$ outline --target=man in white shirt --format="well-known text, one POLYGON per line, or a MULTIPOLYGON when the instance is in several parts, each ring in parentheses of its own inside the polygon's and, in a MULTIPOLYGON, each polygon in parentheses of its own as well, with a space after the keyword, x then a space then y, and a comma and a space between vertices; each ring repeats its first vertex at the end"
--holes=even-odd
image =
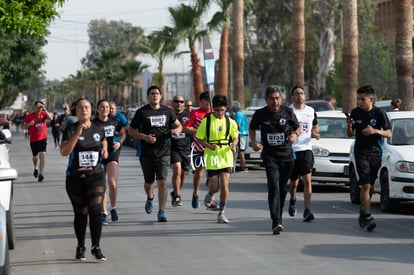
POLYGON ((316 139, 320 138, 318 122, 315 110, 311 107, 305 104, 305 95, 303 87, 296 86, 291 89, 291 98, 293 103, 288 107, 292 108, 301 126, 301 131, 295 143, 292 145, 295 157, 295 162, 293 170, 290 177, 290 194, 289 215, 292 217, 296 215, 296 192, 300 177, 301 177, 304 185, 304 207, 303 222, 309 222, 315 218, 310 208, 310 204, 312 192, 312 186, 311 177, 314 164, 314 156, 313 156, 311 140, 312 134, 316 139))

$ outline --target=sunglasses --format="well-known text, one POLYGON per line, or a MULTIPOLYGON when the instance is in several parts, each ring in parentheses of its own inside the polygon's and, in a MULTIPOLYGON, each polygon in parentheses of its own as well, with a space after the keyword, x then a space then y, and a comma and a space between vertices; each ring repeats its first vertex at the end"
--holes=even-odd
POLYGON ((186 105, 186 107, 190 107, 194 105, 186 105))
POLYGON ((179 103, 183 104, 184 102, 185 101, 178 100, 174 100, 174 102, 178 104, 179 103))

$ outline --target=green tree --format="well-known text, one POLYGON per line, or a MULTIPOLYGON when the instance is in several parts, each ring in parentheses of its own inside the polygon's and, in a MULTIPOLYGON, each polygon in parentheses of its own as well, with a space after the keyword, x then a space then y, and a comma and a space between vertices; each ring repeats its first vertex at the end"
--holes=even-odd
POLYGON ((52 21, 52 20, 58 16, 57 8, 62 6, 66 0, 38 0, 34 1, 26 0, 22 1, 10 0, 0 0, 0 29, 9 33, 30 35, 31 36, 43 36, 46 32, 46 28, 52 21))
MULTIPOLYGON (((134 60, 129 60, 127 61, 121 65, 121 69, 123 72, 123 74, 128 81, 129 85, 129 93, 130 105, 132 106, 136 106, 138 101, 139 103, 142 99, 137 97, 136 85, 138 76, 141 75, 144 70, 150 66, 146 64, 142 64, 142 62, 134 60)), ((124 103, 123 101, 124 108, 125 110, 127 104, 126 99, 128 98, 124 97, 124 103)))

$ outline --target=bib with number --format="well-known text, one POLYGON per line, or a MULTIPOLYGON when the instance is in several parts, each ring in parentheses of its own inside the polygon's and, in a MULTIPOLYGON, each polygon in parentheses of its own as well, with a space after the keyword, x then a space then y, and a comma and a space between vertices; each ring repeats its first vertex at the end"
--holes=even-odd
POLYGON ((94 167, 97 165, 99 158, 99 152, 93 151, 83 151, 79 152, 79 167, 94 167))
POLYGON ((270 146, 277 146, 285 144, 285 136, 283 132, 279 133, 268 133, 267 136, 267 141, 270 146))

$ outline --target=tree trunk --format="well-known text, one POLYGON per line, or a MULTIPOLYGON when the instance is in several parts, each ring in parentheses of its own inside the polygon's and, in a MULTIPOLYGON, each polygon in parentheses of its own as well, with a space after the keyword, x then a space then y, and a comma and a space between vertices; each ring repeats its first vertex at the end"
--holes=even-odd
POLYGON ((194 42, 189 39, 189 46, 191 54, 192 73, 193 79, 194 94, 197 105, 198 107, 200 102, 199 98, 200 94, 204 91, 204 86, 202 74, 200 64, 200 60, 196 51, 195 48, 194 42))
POLYGON ((305 49, 305 31, 304 18, 305 0, 294 0, 293 3, 292 33, 293 41, 293 55, 294 53, 293 62, 293 85, 298 85, 304 87, 304 71, 305 49))
POLYGON ((343 37, 344 37, 342 54, 343 62, 342 94, 342 98, 343 110, 346 112, 350 112, 356 105, 356 91, 358 83, 358 28, 357 5, 357 0, 347 0, 343 2, 343 37))
POLYGON ((402 99, 401 110, 414 110, 412 76, 412 57, 413 59, 412 50, 412 20, 413 16, 412 9, 412 0, 399 0, 395 1, 396 21, 396 61, 397 83, 397 96, 402 99))
POLYGON ((220 95, 224 95, 228 96, 228 80, 229 74, 228 69, 229 71, 228 60, 228 51, 229 31, 228 20, 224 23, 221 35, 220 44, 219 58, 218 63, 218 68, 216 76, 217 81, 216 84, 215 93, 220 95))
POLYGON ((233 50, 232 58, 233 84, 233 99, 239 101, 242 109, 244 106, 244 48, 243 15, 243 10, 244 6, 243 4, 243 0, 233 0, 233 16, 232 14, 233 24, 232 40, 233 50))

